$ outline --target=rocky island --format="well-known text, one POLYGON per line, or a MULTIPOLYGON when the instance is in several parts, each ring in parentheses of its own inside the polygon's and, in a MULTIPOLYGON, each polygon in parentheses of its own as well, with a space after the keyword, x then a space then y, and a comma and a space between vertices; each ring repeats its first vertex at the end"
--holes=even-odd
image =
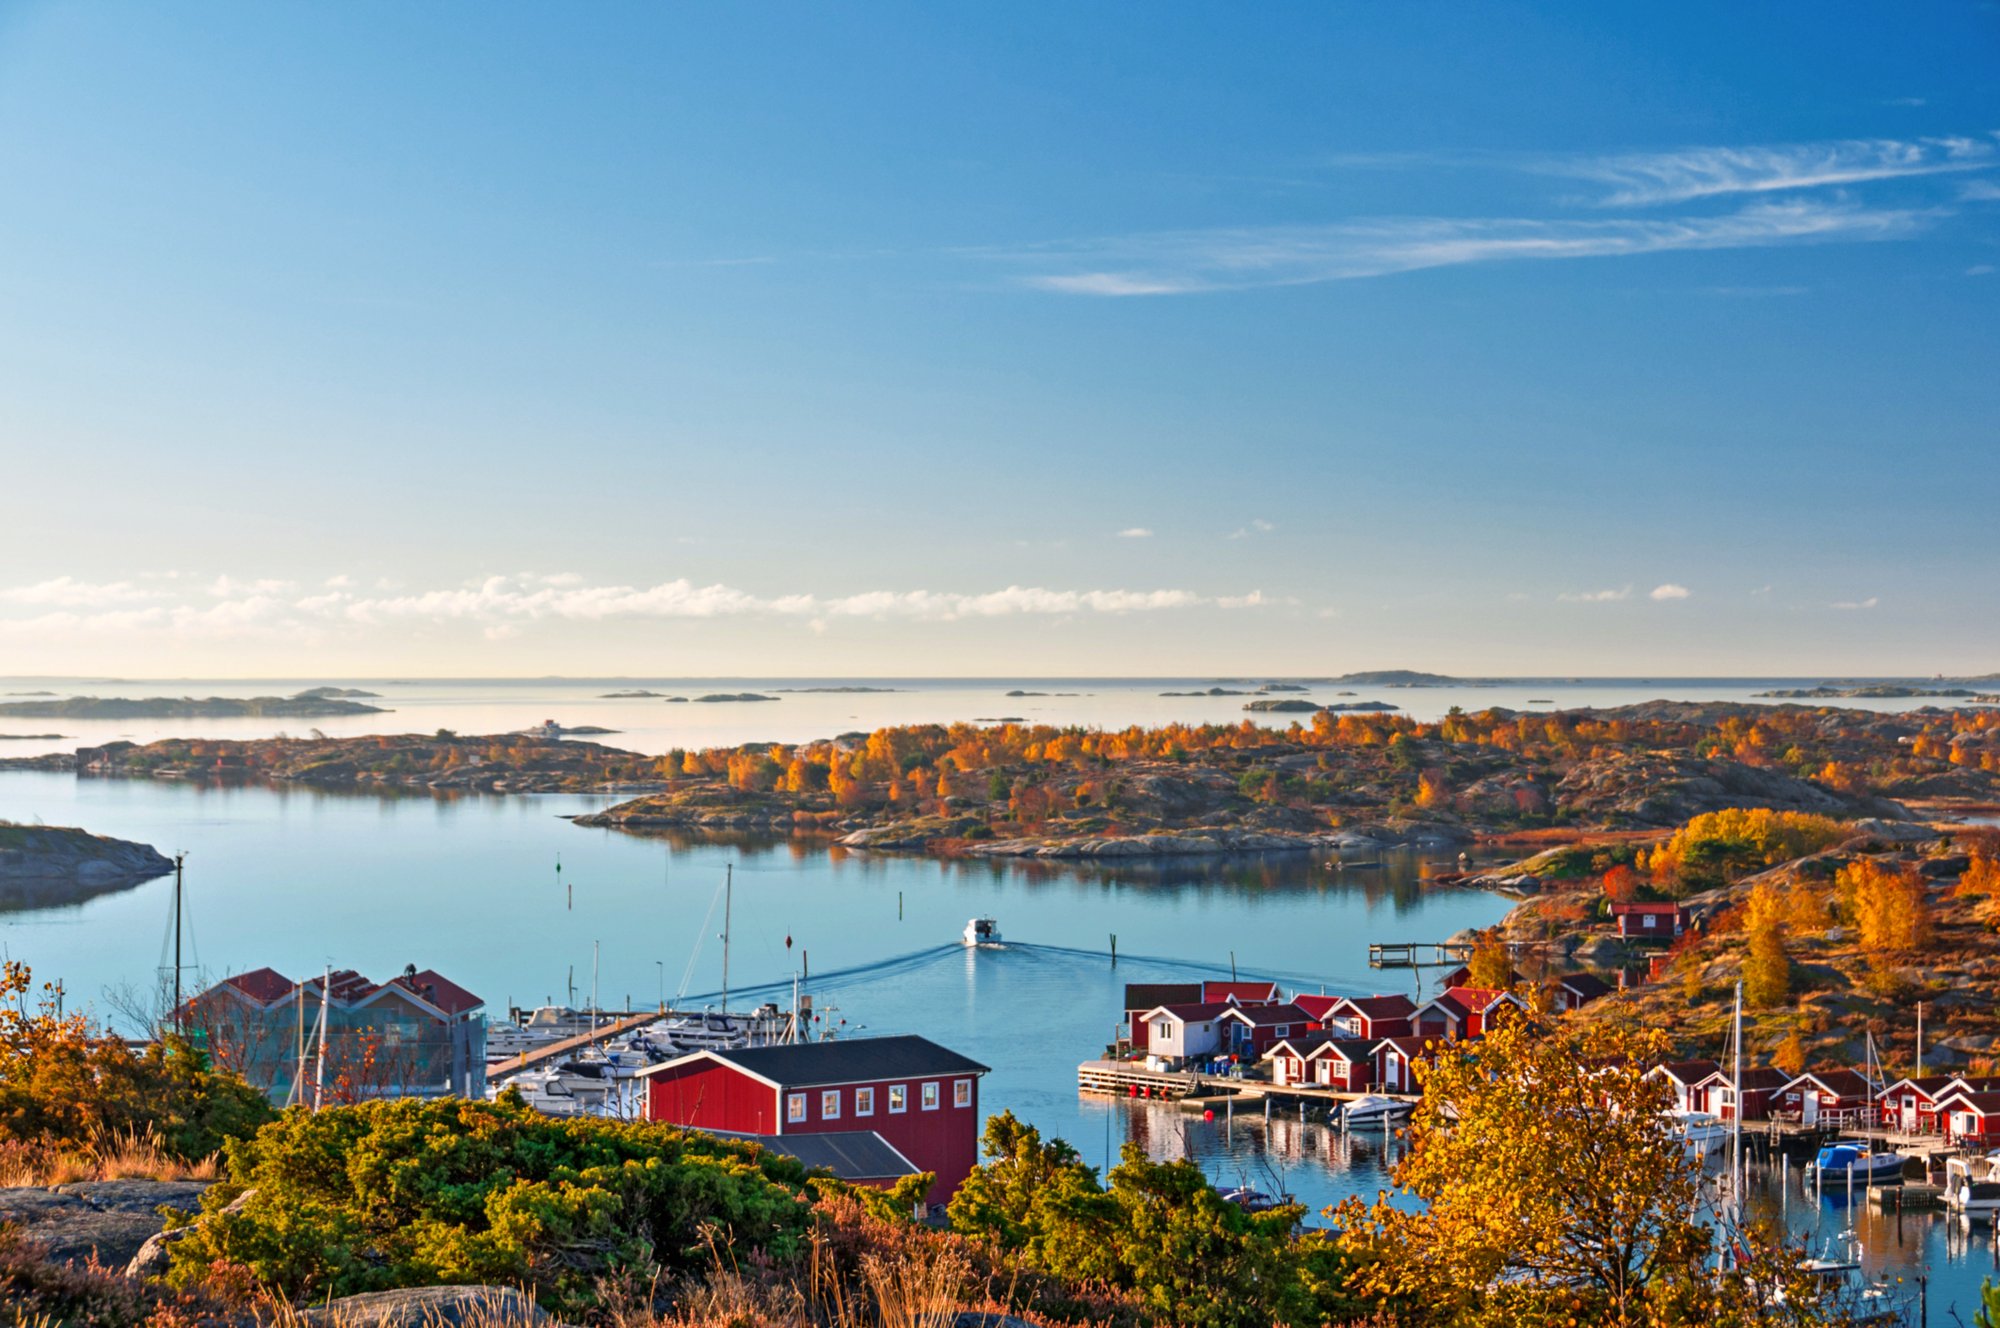
POLYGON ((320 694, 330 689, 315 689, 292 697, 222 698, 107 698, 75 696, 66 699, 0 702, 0 717, 86 719, 281 718, 323 718, 387 712, 383 709, 355 700, 320 694))
POLYGON ((95 835, 81 829, 0 822, 0 909, 42 908, 77 903, 97 895, 133 886, 173 871, 173 861, 148 845, 95 835))
POLYGON ((1596 834, 1664 830, 1710 810, 1758 808, 1840 817, 1909 820, 1916 802, 1936 812, 1990 804, 2000 796, 2000 732, 1959 711, 1897 713, 1656 701, 1610 710, 1523 713, 1498 708, 1422 724, 1398 713, 1320 710, 1284 729, 1217 724, 1099 732, 1046 726, 922 725, 812 743, 670 752, 661 763, 667 787, 576 820, 579 825, 638 830, 826 835, 846 848, 958 855, 1111 856, 1443 845, 1525 834, 1560 842, 1596 834))

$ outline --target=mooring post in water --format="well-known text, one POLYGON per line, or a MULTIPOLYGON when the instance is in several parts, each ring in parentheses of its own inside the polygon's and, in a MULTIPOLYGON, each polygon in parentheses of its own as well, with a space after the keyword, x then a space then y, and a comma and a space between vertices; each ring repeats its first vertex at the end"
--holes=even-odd
POLYGON ((1110 944, 1110 956, 1112 965, 1115 966, 1117 959, 1117 938, 1115 932, 1109 934, 1110 944))
POLYGON ((1237 970, 1236 961, 1233 948, 1229 953, 1231 972, 1231 980, 1233 984, 1237 979, 1237 970))

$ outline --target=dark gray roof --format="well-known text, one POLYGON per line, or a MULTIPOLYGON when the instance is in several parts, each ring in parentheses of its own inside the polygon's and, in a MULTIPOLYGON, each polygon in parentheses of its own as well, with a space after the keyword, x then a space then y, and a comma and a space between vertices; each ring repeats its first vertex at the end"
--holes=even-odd
POLYGON ((1125 1007, 1126 1011, 1145 1012, 1161 1006, 1201 1003, 1202 983, 1130 983, 1125 986, 1125 1007))
POLYGON ((717 1136, 757 1143, 772 1152, 795 1158, 809 1168, 830 1170, 841 1179, 850 1181, 892 1180, 919 1173, 918 1169, 874 1131, 803 1133, 788 1135, 764 1135, 712 1130, 717 1136))
POLYGON ((717 1058, 786 1087, 796 1087, 936 1076, 983 1074, 990 1068, 919 1036, 902 1035, 712 1051, 717 1058))

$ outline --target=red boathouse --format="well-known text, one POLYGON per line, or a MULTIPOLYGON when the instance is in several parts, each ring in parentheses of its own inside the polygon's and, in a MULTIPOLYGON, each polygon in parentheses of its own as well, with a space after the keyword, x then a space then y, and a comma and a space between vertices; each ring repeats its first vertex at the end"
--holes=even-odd
POLYGON ((640 1071, 646 1082, 646 1116, 649 1120, 712 1131, 768 1136, 869 1132, 877 1135, 918 1170, 935 1173, 936 1182, 926 1198, 933 1204, 946 1201, 977 1163, 982 1123, 978 1107, 978 1080, 989 1068, 918 1036, 892 1036, 698 1052, 640 1071))

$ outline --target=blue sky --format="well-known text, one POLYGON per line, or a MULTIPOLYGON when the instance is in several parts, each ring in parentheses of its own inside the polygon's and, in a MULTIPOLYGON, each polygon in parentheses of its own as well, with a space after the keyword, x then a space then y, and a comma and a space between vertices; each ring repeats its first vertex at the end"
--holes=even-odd
POLYGON ((0 12, 0 455, 0 673, 1316 673, 1395 664, 1471 673, 1967 672, 2000 668, 2000 548, 1991 518, 2000 367, 2000 8, 1993 5, 1312 5, 1259 6, 19 5, 0 12))

